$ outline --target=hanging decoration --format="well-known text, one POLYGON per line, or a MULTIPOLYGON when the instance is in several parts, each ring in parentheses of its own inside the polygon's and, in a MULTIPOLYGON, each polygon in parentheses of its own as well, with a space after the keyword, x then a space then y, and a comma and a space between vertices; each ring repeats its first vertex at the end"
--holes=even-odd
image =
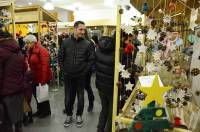
POLYGON ((172 12, 175 11, 175 7, 176 7, 175 3, 171 1, 169 4, 168 9, 171 13, 172 12))
POLYGON ((188 40, 189 42, 194 44, 196 40, 196 36, 194 34, 190 34, 189 36, 188 34, 188 40))
POLYGON ((161 56, 161 52, 159 51, 157 51, 153 53, 153 57, 155 61, 160 61, 161 56))
POLYGON ((147 47, 148 46, 142 45, 140 46, 138 46, 139 52, 140 53, 146 53, 147 47))
POLYGON ((145 14, 148 10, 148 4, 146 0, 145 0, 143 4, 143 11, 145 14))
POLYGON ((125 65, 123 65, 120 63, 119 62, 119 66, 118 69, 119 67, 119 72, 121 72, 125 71, 124 67, 125 69, 125 65))
POLYGON ((130 80, 129 83, 124 86, 126 86, 126 90, 128 90, 132 91, 134 84, 131 84, 130 80))
POLYGON ((149 29, 148 33, 147 34, 147 38, 150 40, 155 40, 157 35, 157 32, 153 29, 149 29))
POLYGON ((146 66, 147 72, 150 73, 154 71, 154 63, 150 62, 152 63, 147 63, 146 66))
POLYGON ((170 15, 164 15, 163 20, 164 23, 170 23, 172 19, 170 15))
POLYGON ((128 70, 123 70, 125 71, 122 71, 120 75, 121 75, 122 78, 130 78, 130 72, 129 74, 128 70))
POLYGON ((132 34, 133 30, 133 27, 130 25, 123 24, 122 23, 121 28, 124 32, 128 34, 132 34))
POLYGON ((197 25, 195 21, 197 20, 198 16, 198 7, 196 10, 193 8, 192 7, 191 12, 190 23, 189 28, 190 26, 190 29, 194 30, 194 29, 197 25))
POLYGON ((183 44, 183 40, 181 38, 177 38, 175 43, 176 43, 177 46, 182 46, 183 44))
POLYGON ((193 68, 191 71, 191 75, 194 76, 195 76, 199 75, 200 71, 198 68, 193 68))

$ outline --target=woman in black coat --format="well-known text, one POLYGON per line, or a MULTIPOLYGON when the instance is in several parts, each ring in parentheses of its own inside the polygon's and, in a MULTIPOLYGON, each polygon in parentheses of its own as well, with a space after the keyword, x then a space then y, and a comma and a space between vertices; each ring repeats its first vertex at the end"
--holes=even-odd
POLYGON ((111 132, 112 126, 112 111, 113 99, 113 95, 114 75, 114 70, 115 50, 115 38, 104 36, 99 41, 99 46, 96 51, 96 87, 98 88, 99 94, 101 101, 102 109, 99 118, 99 122, 97 127, 97 131, 100 132, 111 132))

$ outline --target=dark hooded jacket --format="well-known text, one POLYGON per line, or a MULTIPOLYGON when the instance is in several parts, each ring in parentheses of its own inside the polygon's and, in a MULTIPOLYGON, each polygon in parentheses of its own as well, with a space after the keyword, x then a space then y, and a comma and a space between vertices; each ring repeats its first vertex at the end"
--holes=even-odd
POLYGON ((74 35, 71 36, 71 37, 64 40, 61 48, 61 52, 59 56, 59 63, 61 68, 64 72, 65 75, 78 76, 86 75, 87 71, 88 73, 91 67, 94 63, 94 49, 90 43, 90 42, 85 39, 79 38, 77 41, 74 37, 74 35))
POLYGON ((20 49, 17 43, 14 39, 2 39, 4 40, 0 40, 0 95, 3 96, 7 96, 16 94, 21 93, 23 92, 24 84, 24 75, 27 68, 23 55, 20 54, 20 49))
POLYGON ((106 94, 110 94, 109 95, 113 94, 114 75, 115 50, 115 42, 114 38, 105 36, 101 38, 100 38, 99 42, 99 46, 96 51, 96 86, 99 90, 100 91, 106 94))

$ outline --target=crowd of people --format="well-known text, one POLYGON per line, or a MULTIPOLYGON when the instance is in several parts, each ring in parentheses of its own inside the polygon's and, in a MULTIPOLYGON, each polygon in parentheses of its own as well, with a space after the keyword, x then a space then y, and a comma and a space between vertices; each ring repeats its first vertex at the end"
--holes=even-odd
MULTIPOLYGON (((83 121, 82 117, 84 110, 84 90, 87 90, 89 105, 87 111, 89 112, 93 111, 95 97, 94 96, 92 88, 90 84, 92 73, 96 72, 96 86, 98 90, 101 102, 102 109, 100 113, 99 120, 97 127, 97 132, 111 132, 112 122, 113 89, 114 81, 115 44, 115 34, 112 36, 103 36, 99 40, 97 36, 88 37, 87 30, 84 22, 80 21, 76 21, 74 24, 74 31, 71 35, 59 36, 59 47, 57 55, 60 72, 60 78, 63 78, 65 98, 64 101, 65 108, 63 111, 66 115, 66 119, 64 123, 64 127, 69 127, 72 123, 74 113, 73 108, 76 97, 77 97, 76 123, 77 127, 83 127, 83 121)), ((10 33, 0 30, 0 131, 5 132, 22 132, 22 126, 33 122, 33 117, 45 118, 51 114, 50 101, 38 102, 36 91, 36 87, 46 85, 52 80, 51 61, 51 51, 44 47, 34 34, 28 34, 25 38, 20 38, 16 41, 10 33), (32 94, 37 102, 37 112, 33 114, 32 111, 31 104, 32 94), (19 44, 21 42, 23 46, 19 46, 19 44)), ((129 44, 131 36, 127 36, 123 41, 129 40, 125 46, 129 44)), ((125 63, 128 58, 125 56, 125 63)))

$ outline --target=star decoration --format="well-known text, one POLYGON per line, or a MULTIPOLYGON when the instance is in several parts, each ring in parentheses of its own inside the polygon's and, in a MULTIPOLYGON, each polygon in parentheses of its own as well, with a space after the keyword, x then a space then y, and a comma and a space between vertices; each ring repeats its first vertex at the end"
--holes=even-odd
POLYGON ((126 71, 124 70, 125 66, 126 65, 123 65, 120 63, 119 62, 119 66, 118 69, 119 67, 119 72, 121 72, 126 71))
POLYGON ((146 66, 148 74, 149 73, 153 72, 154 70, 154 64, 152 63, 147 63, 146 66))
POLYGON ((166 23, 170 23, 171 21, 171 16, 169 15, 165 15, 163 18, 163 22, 166 23))
POLYGON ((138 46, 139 52, 140 53, 146 53, 147 47, 148 46, 142 45, 140 46, 138 46))
POLYGON ((165 92, 166 92, 172 88, 173 87, 161 87, 159 83, 159 80, 158 75, 155 75, 153 82, 151 87, 140 87, 140 90, 147 95, 145 99, 144 104, 146 106, 153 101, 157 102, 158 105, 163 106, 164 102, 163 95, 164 97, 165 92))
POLYGON ((130 77, 130 73, 126 70, 124 71, 122 71, 120 75, 121 75, 122 78, 129 78, 130 77))
POLYGON ((159 61, 161 57, 161 53, 162 52, 158 51, 153 53, 153 57, 155 61, 159 61))
POLYGON ((150 40, 155 40, 157 36, 158 35, 156 31, 152 29, 149 29, 148 33, 147 34, 147 38, 150 40))
POLYGON ((131 84, 130 80, 129 83, 124 86, 126 86, 126 90, 131 90, 132 92, 132 89, 134 85, 135 84, 131 84))

